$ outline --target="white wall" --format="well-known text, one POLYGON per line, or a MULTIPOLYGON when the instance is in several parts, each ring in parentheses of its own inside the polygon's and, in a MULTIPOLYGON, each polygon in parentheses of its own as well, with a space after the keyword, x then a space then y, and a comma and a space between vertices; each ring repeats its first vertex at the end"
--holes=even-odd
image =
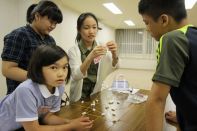
MULTIPOLYGON (((1 40, 0 49, 2 53, 3 45, 3 39, 5 35, 14 29, 15 29, 26 24, 26 11, 29 5, 30 5, 37 0, 0 0, 0 14, 1 18, 0 27, 0 42, 1 40)), ((76 28, 76 23, 77 19, 80 14, 80 13, 73 11, 70 9, 66 8, 62 5, 60 1, 55 1, 59 6, 63 13, 64 19, 62 23, 56 27, 56 28, 51 34, 55 39, 58 45, 59 45, 64 49, 67 51, 69 48, 75 44, 75 38, 77 33, 76 28)), ((109 27, 101 23, 99 23, 99 24, 101 28, 102 26, 103 30, 99 31, 97 38, 98 41, 107 42, 105 41, 111 40, 115 40, 115 31, 109 27)), ((6 84, 6 82, 4 77, 0 72, 0 98, 5 95, 7 89, 6 84)), ((0 69, 1 67, 1 62, 0 64, 0 69)))
POLYGON ((130 59, 132 58, 121 58, 120 68, 121 66, 121 68, 130 69, 135 69, 150 70, 155 70, 157 62, 155 61, 157 60, 144 59, 140 59, 134 58, 130 59))

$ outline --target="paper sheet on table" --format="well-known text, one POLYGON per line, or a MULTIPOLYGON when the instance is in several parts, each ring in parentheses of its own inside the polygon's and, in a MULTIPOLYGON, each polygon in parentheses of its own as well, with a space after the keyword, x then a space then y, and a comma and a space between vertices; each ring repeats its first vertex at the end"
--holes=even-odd
POLYGON ((141 103, 146 101, 148 97, 149 96, 141 93, 136 93, 134 94, 130 94, 127 99, 128 102, 135 103, 136 104, 141 103))

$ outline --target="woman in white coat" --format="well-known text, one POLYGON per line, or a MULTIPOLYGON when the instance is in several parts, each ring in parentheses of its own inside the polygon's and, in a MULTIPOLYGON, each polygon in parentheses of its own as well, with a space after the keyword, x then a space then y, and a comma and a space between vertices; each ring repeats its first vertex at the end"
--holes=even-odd
POLYGON ((86 98, 95 93, 100 91, 101 89, 103 80, 105 79, 107 75, 113 71, 117 66, 118 61, 117 50, 117 45, 115 42, 111 41, 101 45, 95 41, 96 36, 99 29, 100 29, 98 25, 98 21, 94 14, 90 13, 83 13, 78 17, 77 24, 77 31, 78 31, 76 39, 76 45, 70 49, 69 49, 68 53, 69 57, 69 61, 71 69, 72 75, 70 91, 70 100, 71 102, 86 98))

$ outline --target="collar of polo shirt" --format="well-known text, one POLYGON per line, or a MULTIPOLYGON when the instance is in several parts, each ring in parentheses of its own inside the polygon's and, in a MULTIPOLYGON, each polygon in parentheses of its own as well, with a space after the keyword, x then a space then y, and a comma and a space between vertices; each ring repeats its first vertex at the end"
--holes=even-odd
POLYGON ((48 98, 53 95, 58 96, 59 96, 59 91, 57 87, 55 87, 55 91, 54 94, 51 94, 46 86, 47 85, 40 84, 38 85, 41 93, 44 97, 44 98, 48 98))

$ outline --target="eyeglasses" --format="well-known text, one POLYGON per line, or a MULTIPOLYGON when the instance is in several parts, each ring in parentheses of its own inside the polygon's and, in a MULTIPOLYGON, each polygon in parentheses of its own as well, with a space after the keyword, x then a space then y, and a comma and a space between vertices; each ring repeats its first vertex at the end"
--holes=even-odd
POLYGON ((61 106, 64 106, 69 105, 69 99, 70 101, 69 97, 65 91, 63 95, 64 96, 66 97, 64 98, 62 98, 61 101, 61 106))

